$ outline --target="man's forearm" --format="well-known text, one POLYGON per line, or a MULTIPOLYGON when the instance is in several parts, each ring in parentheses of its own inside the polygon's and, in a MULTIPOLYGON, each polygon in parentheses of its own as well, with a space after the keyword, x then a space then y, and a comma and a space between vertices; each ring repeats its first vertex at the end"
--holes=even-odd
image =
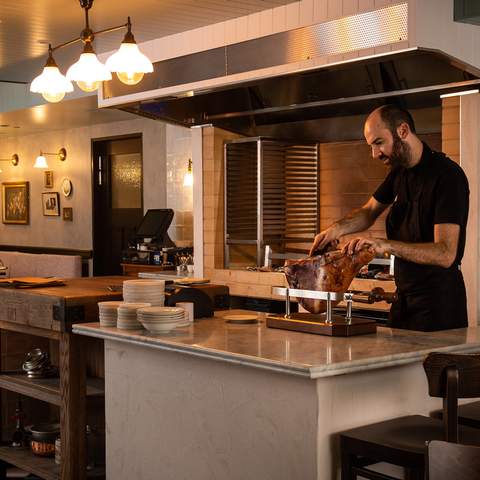
POLYGON ((333 224, 332 226, 335 228, 338 237, 348 234, 352 233, 361 232, 369 228, 374 222, 366 208, 360 208, 352 211, 347 215, 333 224))
POLYGON ((446 268, 450 267, 455 259, 449 251, 446 245, 442 243, 408 243, 391 240, 384 240, 383 245, 385 252, 392 254, 407 261, 420 264, 440 266, 446 268))

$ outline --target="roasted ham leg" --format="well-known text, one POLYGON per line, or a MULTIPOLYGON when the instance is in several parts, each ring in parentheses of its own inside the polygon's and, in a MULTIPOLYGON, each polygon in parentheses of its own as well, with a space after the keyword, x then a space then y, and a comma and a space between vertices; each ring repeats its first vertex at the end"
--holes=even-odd
MULTIPOLYGON (((361 251, 352 255, 345 254, 338 250, 315 256, 299 260, 287 260, 285 263, 285 274, 290 288, 319 291, 338 292, 345 292, 349 287, 351 282, 362 266, 368 263, 374 258, 374 254, 367 249, 361 251)), ((312 313, 321 313, 326 311, 326 301, 320 300, 299 298, 298 301, 306 310, 312 313)), ((337 304, 339 302, 332 302, 332 306, 337 304)))

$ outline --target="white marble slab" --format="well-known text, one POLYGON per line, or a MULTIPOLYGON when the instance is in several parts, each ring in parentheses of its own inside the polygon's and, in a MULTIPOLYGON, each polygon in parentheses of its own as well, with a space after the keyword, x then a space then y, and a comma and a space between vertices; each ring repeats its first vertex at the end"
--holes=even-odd
POLYGON ((437 332, 419 332, 379 327, 376 335, 366 335, 344 338, 335 338, 317 335, 267 328, 265 324, 265 314, 258 313, 259 324, 247 325, 231 325, 221 318, 228 312, 216 312, 215 317, 202 319, 190 327, 179 328, 165 335, 154 336, 143 330, 127 331, 114 328, 100 327, 98 323, 80 324, 73 325, 73 333, 168 351, 172 351, 225 362, 307 377, 313 379, 408 364, 420 361, 430 352, 435 351, 463 353, 480 352, 480 333, 476 328, 460 329, 437 332))

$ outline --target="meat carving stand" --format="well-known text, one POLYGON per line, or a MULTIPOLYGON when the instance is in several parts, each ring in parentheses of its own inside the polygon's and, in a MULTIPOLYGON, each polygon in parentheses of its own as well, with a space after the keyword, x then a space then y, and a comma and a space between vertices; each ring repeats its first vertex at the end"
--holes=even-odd
POLYGON ((376 333, 376 320, 352 317, 352 304, 354 300, 366 303, 385 300, 390 303, 395 299, 394 295, 385 293, 380 289, 375 289, 370 292, 331 292, 293 289, 286 287, 272 287, 272 294, 285 297, 286 307, 286 312, 284 316, 272 314, 267 316, 266 325, 270 327, 323 335, 344 337, 358 335, 376 333), (327 306, 326 313, 313 314, 307 312, 291 313, 290 301, 291 297, 312 299, 325 301, 327 306), (346 304, 346 315, 333 314, 332 303, 344 300, 346 304))

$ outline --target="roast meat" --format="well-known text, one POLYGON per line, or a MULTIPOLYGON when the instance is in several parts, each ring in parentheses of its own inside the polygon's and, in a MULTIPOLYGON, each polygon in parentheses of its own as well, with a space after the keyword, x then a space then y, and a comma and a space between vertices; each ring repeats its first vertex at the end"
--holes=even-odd
MULTIPOLYGON (((366 248, 352 255, 347 254, 337 250, 299 260, 287 260, 285 263, 285 274, 290 288, 319 291, 338 292, 345 292, 349 287, 351 282, 362 266, 368 263, 374 258, 374 254, 366 248)), ((298 301, 306 310, 312 313, 321 313, 326 311, 326 301, 320 300, 299 298, 298 301)), ((333 305, 339 302, 332 302, 333 305)))

